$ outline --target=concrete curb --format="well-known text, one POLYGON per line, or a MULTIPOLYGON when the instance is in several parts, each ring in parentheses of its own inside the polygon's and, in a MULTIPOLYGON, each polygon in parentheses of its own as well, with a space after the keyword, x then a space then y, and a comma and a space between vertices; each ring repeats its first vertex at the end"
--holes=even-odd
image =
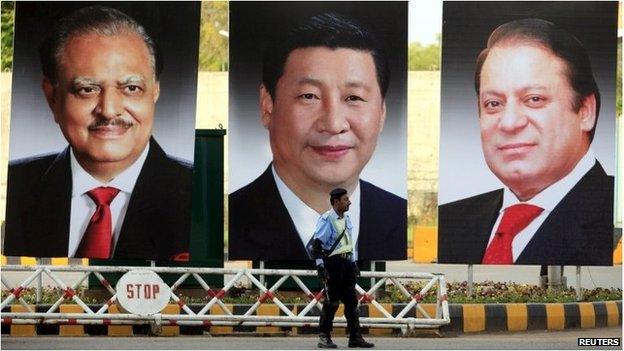
POLYGON ((451 323, 440 330, 460 333, 540 330, 560 330, 578 328, 596 328, 622 325, 622 301, 609 301, 605 302, 554 303, 500 304, 451 304, 449 308, 451 323))
MULTIPOLYGON (((622 301, 608 301, 604 302, 560 303, 531 303, 485 304, 449 304, 451 323, 439 329, 442 333, 509 332, 533 330, 559 330, 579 328, 596 328, 622 325, 622 301)), ((94 335, 125 336, 149 334, 149 325, 84 325, 18 325, 2 324, 2 334, 16 336, 57 335, 62 336, 81 336, 94 335)), ((249 333, 272 335, 297 335, 318 333, 318 327, 232 326, 180 326, 175 325, 163 326, 161 335, 166 336, 191 335, 201 335, 205 332, 215 335, 249 333)), ((258 315, 286 315, 274 304, 264 304, 253 314, 258 315)), ((399 330, 387 328, 363 328, 363 333, 375 336, 398 334, 399 330)), ((380 317, 382 313, 368 305, 361 305, 360 317, 380 317)), ((395 316, 404 308, 405 304, 380 304, 395 316)), ((235 314, 242 314, 252 305, 239 305, 225 304, 235 314)), ((78 305, 60 305, 60 312, 80 312, 78 305)), ((164 310, 168 313, 178 314, 180 310, 179 305, 170 305, 164 310)), ((427 313, 435 314, 435 304, 421 304, 427 313)), ((22 305, 12 305, 10 311, 17 312, 26 311, 22 305)), ((345 328, 334 328, 334 335, 346 335, 345 328)), ((209 314, 223 314, 219 306, 213 306, 209 314)), ((285 305, 296 313, 304 305, 285 305)), ((36 307, 36 312, 46 312, 50 306, 42 305, 36 307)), ((195 313, 205 305, 188 305, 195 313)), ((416 312, 413 308, 406 317, 416 317, 416 312)), ((320 312, 314 308, 309 315, 316 316, 320 312)), ((343 312, 342 304, 336 315, 341 316, 343 312)), ((117 311, 112 307, 112 314, 117 311)))

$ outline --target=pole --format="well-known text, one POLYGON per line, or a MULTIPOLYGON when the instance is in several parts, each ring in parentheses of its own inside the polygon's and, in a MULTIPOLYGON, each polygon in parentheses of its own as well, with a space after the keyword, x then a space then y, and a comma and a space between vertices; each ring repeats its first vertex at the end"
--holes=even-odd
MULTIPOLYGON (((36 304, 40 304, 42 299, 42 278, 43 274, 39 274, 37 277, 36 284, 36 304)), ((39 265, 42 263, 40 258, 36 258, 36 264, 39 265)))
POLYGON ((539 282, 540 288, 544 289, 547 288, 548 282, 548 266, 546 265, 541 265, 540 268, 540 277, 539 282))
POLYGON ((583 294, 581 284, 581 266, 576 266, 576 287, 577 301, 582 301, 583 299, 583 294))
MULTIPOLYGON (((370 270, 371 272, 375 272, 376 270, 376 261, 371 261, 371 266, 370 270)), ((375 277, 371 277, 370 280, 371 287, 372 286, 374 286, 376 282, 376 281, 375 277)))
POLYGON ((473 266, 474 265, 470 264, 468 266, 468 280, 467 278, 468 284, 468 289, 467 294, 468 292, 468 297, 472 297, 473 295, 473 266))
MULTIPOLYGON (((266 286, 265 281, 265 275, 260 273, 259 280, 261 283, 261 284, 266 286)), ((264 269, 265 267, 265 262, 263 261, 259 261, 259 269, 264 269)))
POLYGON ((548 269, 549 278, 548 279, 548 288, 551 289, 560 289, 562 285, 562 282, 561 277, 562 273, 561 266, 557 265, 558 266, 549 266, 548 269))

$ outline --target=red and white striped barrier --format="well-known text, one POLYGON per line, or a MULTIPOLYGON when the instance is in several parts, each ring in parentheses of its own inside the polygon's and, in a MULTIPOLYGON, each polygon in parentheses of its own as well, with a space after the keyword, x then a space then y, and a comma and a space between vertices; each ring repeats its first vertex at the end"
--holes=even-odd
MULTIPOLYGON (((316 272, 309 270, 200 268, 168 267, 46 266, 29 266, 10 265, 2 267, 2 272, 32 271, 32 275, 14 288, 2 276, 2 285, 10 292, 0 305, 3 309, 16 301, 27 307, 27 312, 1 312, 2 324, 98 324, 111 325, 154 324, 163 326, 180 325, 209 326, 213 325, 282 326, 318 326, 319 317, 308 315, 315 306, 321 309, 322 291, 315 295, 304 283, 300 277, 307 276, 316 276, 316 272), (107 282, 102 273, 125 273, 134 270, 150 270, 157 274, 166 273, 181 274, 170 288, 170 300, 179 305, 184 314, 163 314, 141 315, 129 313, 107 313, 110 306, 116 303, 118 292, 107 282), (46 312, 35 313, 21 297, 21 293, 39 276, 47 274, 64 293, 46 312), (234 314, 222 300, 236 283, 242 283, 245 278, 260 292, 257 301, 242 313, 234 314), (91 310, 75 292, 92 273, 112 296, 96 311, 91 310), (205 291, 210 299, 196 314, 175 292, 191 275, 205 291), (292 279, 309 299, 309 303, 296 314, 279 299, 279 289, 288 279, 292 279), (211 288, 201 276, 202 274, 233 275, 220 289, 211 288), (263 316, 254 314, 261 305, 268 303, 274 303, 284 315, 278 316, 263 316), (58 308, 62 301, 71 300, 83 309, 84 313, 59 313, 58 308), (82 272, 80 279, 69 288, 57 274, 63 272, 82 272), (262 283, 256 276, 279 276, 280 278, 270 287, 262 283), (217 305, 223 310, 223 314, 209 314, 210 308, 217 305)), ((360 304, 369 304, 369 308, 376 308, 383 317, 364 317, 359 320, 363 327, 399 328, 404 332, 417 328, 434 328, 450 323, 445 278, 443 274, 425 273, 387 272, 361 272, 362 278, 375 278, 376 283, 367 291, 356 284, 360 304), (389 282, 396 286, 411 301, 398 314, 394 315, 375 300, 375 293, 389 282), (430 315, 420 304, 423 298, 431 289, 436 289, 437 299, 435 306, 435 315, 430 315), (424 279, 428 283, 415 294, 410 293, 404 284, 424 279), (405 317, 411 309, 416 309, 415 317, 405 317)), ((335 320, 337 326, 346 326, 346 318, 340 317, 335 320)))

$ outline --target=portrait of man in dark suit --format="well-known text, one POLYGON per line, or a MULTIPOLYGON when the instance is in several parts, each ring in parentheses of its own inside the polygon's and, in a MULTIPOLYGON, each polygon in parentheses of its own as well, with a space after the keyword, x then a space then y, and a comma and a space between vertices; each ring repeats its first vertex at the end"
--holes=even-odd
POLYGON ((172 260, 188 260, 190 225, 190 193, 192 166, 190 162, 168 156, 152 135, 156 104, 161 94, 160 78, 163 67, 161 54, 150 34, 136 20, 119 10, 101 6, 82 7, 60 19, 42 43, 39 50, 43 78, 41 85, 45 99, 60 130, 69 145, 62 152, 15 159, 9 164, 6 228, 3 253, 9 256, 111 258, 134 258, 172 260))
POLYGON ((523 18, 502 24, 490 34, 486 48, 478 55, 474 78, 478 109, 482 151, 488 168, 504 184, 504 188, 444 204, 439 207, 438 261, 442 263, 576 265, 611 265, 613 238, 613 201, 614 179, 606 173, 591 148, 601 105, 601 96, 586 49, 576 37, 552 22, 536 18, 523 18))
MULTIPOLYGON (((331 208, 326 195, 337 186, 348 190, 353 204, 349 215, 359 225, 354 237, 357 259, 404 259, 406 255, 406 200, 359 177, 375 151, 378 138, 384 127, 387 108, 386 97, 390 78, 387 58, 373 33, 353 18, 333 12, 322 12, 295 24, 268 44, 262 63, 262 83, 259 90, 259 107, 262 126, 268 131, 272 160, 261 174, 248 184, 229 195, 229 258, 263 260, 307 260, 306 247, 312 237, 318 216, 331 208)), ((396 174, 397 178, 404 179, 404 175, 396 174)))

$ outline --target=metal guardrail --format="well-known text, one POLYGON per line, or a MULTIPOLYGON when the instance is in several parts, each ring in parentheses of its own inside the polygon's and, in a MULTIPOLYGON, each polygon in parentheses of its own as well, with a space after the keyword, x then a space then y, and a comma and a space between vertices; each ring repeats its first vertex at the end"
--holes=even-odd
MULTIPOLYGON (((316 276, 316 271, 307 270, 201 268, 161 267, 53 266, 32 266, 8 265, 2 267, 2 285, 11 292, 2 302, 0 307, 3 309, 16 301, 23 305, 27 312, 1 312, 2 324, 154 324, 158 326, 179 325, 212 326, 318 326, 319 317, 309 315, 315 306, 320 309, 324 291, 314 294, 299 277, 308 276, 316 276), (184 314, 156 314, 147 316, 127 313, 107 313, 108 309, 117 299, 117 292, 101 273, 119 272, 124 273, 135 269, 150 270, 156 273, 172 273, 181 275, 170 288, 170 300, 179 305, 184 314), (24 300, 21 296, 25 288, 44 275, 48 275, 64 293, 46 312, 35 312, 24 300), (257 301, 241 314, 234 314, 222 300, 229 290, 247 278, 260 293, 257 301), (112 296, 94 312, 83 300, 74 292, 92 273, 112 296), (198 312, 194 312, 175 292, 190 275, 194 278, 211 298, 198 312), (278 297, 277 291, 290 277, 309 298, 308 303, 296 313, 285 305, 278 297), (259 306, 270 301, 274 303, 284 315, 276 316, 264 316, 254 315, 259 306), (12 287, 5 279, 4 272, 33 272, 20 284, 12 287), (224 286, 219 289, 212 289, 201 276, 203 274, 224 275, 224 286), (85 313, 58 313, 58 308, 65 300, 71 300, 82 308, 85 313), (84 273, 72 286, 67 286, 58 274, 65 272, 84 273), (279 276, 280 278, 270 287, 261 282, 263 276, 279 276), (220 307, 224 314, 211 314, 210 310, 215 305, 220 307), (226 282, 226 275, 234 276, 226 282)), ((376 281, 367 292, 356 284, 360 304, 365 303, 379 311, 383 317, 360 317, 360 324, 365 327, 400 328, 404 333, 417 328, 435 328, 450 323, 445 278, 443 274, 428 273, 381 272, 361 272, 362 278, 375 278, 376 281), (411 301, 395 316, 374 298, 376 292, 389 281, 393 284, 411 301), (424 296, 434 287, 437 292, 435 315, 430 315, 420 304, 424 296), (415 294, 411 294, 403 283, 423 279, 428 283, 415 294), (406 316, 412 309, 416 309, 415 317, 406 316)), ((335 326, 346 326, 346 318, 335 318, 335 326)))

